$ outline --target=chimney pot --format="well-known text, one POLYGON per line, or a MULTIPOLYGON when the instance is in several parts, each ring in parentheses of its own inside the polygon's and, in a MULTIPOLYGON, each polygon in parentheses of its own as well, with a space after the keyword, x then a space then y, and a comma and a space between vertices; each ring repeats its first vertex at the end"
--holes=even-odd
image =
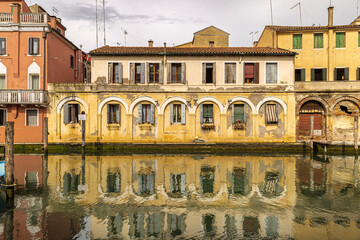
POLYGON ((151 47, 153 47, 153 40, 150 39, 148 42, 148 46, 151 47))
POLYGON ((166 42, 164 42, 164 48, 166 48, 166 42))
POLYGON ((332 6, 331 5, 328 9, 328 26, 331 27, 333 26, 333 13, 334 7, 332 6))

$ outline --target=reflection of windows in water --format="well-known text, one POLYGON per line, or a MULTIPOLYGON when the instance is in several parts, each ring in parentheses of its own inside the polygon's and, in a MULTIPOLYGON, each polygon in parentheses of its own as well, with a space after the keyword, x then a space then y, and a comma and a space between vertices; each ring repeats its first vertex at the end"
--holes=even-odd
POLYGON ((149 214, 146 220, 147 228, 147 237, 153 237, 158 238, 162 237, 164 224, 164 213, 152 213, 154 214, 149 214))
POLYGON ((80 183, 80 175, 76 175, 73 173, 65 173, 63 179, 63 192, 65 195, 70 193, 73 192, 77 192, 78 190, 78 186, 80 183))
POLYGON ((131 223, 129 230, 129 236, 132 238, 139 238, 143 239, 145 237, 144 220, 144 214, 142 213, 137 213, 133 215, 133 219, 129 222, 131 223))
POLYGON ((201 167, 201 173, 200 177, 201 183, 201 192, 204 193, 213 193, 214 191, 214 175, 215 169, 212 167, 201 167))
POLYGON ((278 238, 279 221, 277 217, 275 216, 269 216, 265 218, 266 230, 266 234, 268 238, 274 239, 278 238))
POLYGON ((150 195, 154 194, 155 179, 154 174, 139 174, 138 177, 139 190, 139 194, 144 195, 150 195))
POLYGON ((170 177, 170 192, 176 195, 178 195, 180 196, 185 193, 185 187, 186 175, 184 174, 171 174, 170 177))
POLYGON ((170 233, 173 238, 179 236, 180 236, 184 233, 186 229, 185 220, 186 216, 185 215, 181 215, 169 214, 167 215, 168 233, 170 233))
POLYGON ((108 217, 107 227, 108 231, 108 237, 117 236, 115 235, 120 235, 122 230, 123 220, 122 216, 120 215, 116 216, 112 216, 108 217))
POLYGON ((260 225, 259 221, 257 217, 244 217, 243 224, 243 236, 249 238, 255 238, 259 236, 260 225))
POLYGON ((263 194, 269 197, 279 196, 281 192, 280 193, 279 184, 279 175, 278 173, 270 172, 266 172, 265 179, 265 184, 263 192, 263 194))
POLYGON ((110 193, 116 193, 120 192, 121 184, 121 176, 119 172, 118 172, 114 174, 112 174, 108 173, 107 178, 107 192, 110 193))
POLYGON ((28 189, 33 189, 38 187, 38 173, 36 172, 26 172, 25 179, 25 187, 28 189))
POLYGON ((216 233, 215 221, 215 216, 211 214, 207 214, 202 216, 202 222, 205 235, 208 236, 214 237, 216 233))
POLYGON ((235 216, 233 216, 225 215, 225 222, 224 229, 225 235, 227 239, 238 239, 238 234, 236 225, 236 221, 235 216))
POLYGON ((246 187, 246 178, 245 169, 235 168, 234 169, 232 177, 233 182, 232 187, 232 193, 234 194, 238 194, 245 195, 246 187))
POLYGON ((27 225, 34 226, 38 226, 39 221, 39 217, 40 213, 38 210, 32 210, 34 211, 29 211, 29 213, 27 219, 27 225))

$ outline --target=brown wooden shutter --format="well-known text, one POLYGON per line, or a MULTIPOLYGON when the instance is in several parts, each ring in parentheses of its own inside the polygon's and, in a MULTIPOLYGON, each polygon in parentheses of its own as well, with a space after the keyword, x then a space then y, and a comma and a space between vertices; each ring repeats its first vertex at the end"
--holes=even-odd
POLYGON ((202 63, 202 84, 205 84, 206 82, 206 63, 202 63))
POLYGON ((255 63, 254 66, 254 82, 255 84, 259 84, 259 75, 260 77, 259 72, 259 63, 255 63))
POLYGON ((182 84, 186 84, 186 65, 187 64, 183 63, 181 65, 181 76, 182 80, 181 78, 182 84))
POLYGON ((213 66, 213 83, 216 84, 216 64, 214 61, 213 66))
POLYGON ((167 83, 170 84, 171 82, 171 63, 168 63, 167 66, 167 83))
POLYGON ((108 83, 113 83, 113 63, 108 63, 108 83))
POLYGON ((131 63, 130 66, 130 83, 133 84, 135 83, 135 63, 131 63))

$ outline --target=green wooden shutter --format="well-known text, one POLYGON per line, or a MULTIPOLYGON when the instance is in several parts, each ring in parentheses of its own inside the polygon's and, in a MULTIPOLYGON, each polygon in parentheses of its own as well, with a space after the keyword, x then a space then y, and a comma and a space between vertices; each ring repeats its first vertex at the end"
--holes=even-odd
POLYGON ((358 67, 356 72, 357 78, 355 79, 360 80, 359 77, 360 79, 360 68, 358 67))
MULTIPOLYGON (((337 68, 334 69, 334 81, 340 80, 337 78, 337 68)), ((341 80, 341 79, 340 79, 341 80)))
POLYGON ((323 80, 322 78, 323 81, 327 81, 327 70, 328 69, 324 68, 322 70, 323 80))
POLYGON ((311 81, 315 81, 315 69, 311 69, 311 81))
POLYGON ((305 77, 306 75, 305 76, 305 72, 306 74, 305 69, 301 69, 301 81, 305 82, 305 77))
POLYGON ((349 68, 345 68, 344 79, 345 80, 347 80, 348 82, 349 78, 349 68))
POLYGON ((294 34, 293 37, 293 49, 302 49, 302 34, 294 34))

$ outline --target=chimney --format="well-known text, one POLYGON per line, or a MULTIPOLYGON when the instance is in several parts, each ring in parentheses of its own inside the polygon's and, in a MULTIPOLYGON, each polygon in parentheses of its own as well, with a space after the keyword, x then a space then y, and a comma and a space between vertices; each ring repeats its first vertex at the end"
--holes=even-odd
POLYGON ((153 40, 150 39, 148 42, 148 47, 152 48, 153 46, 153 40))
POLYGON ((20 23, 20 17, 21 5, 18 3, 13 3, 9 6, 11 6, 11 10, 13 14, 13 23, 20 23))
POLYGON ((334 7, 332 6, 331 5, 328 9, 328 26, 331 27, 333 26, 333 13, 334 7))

